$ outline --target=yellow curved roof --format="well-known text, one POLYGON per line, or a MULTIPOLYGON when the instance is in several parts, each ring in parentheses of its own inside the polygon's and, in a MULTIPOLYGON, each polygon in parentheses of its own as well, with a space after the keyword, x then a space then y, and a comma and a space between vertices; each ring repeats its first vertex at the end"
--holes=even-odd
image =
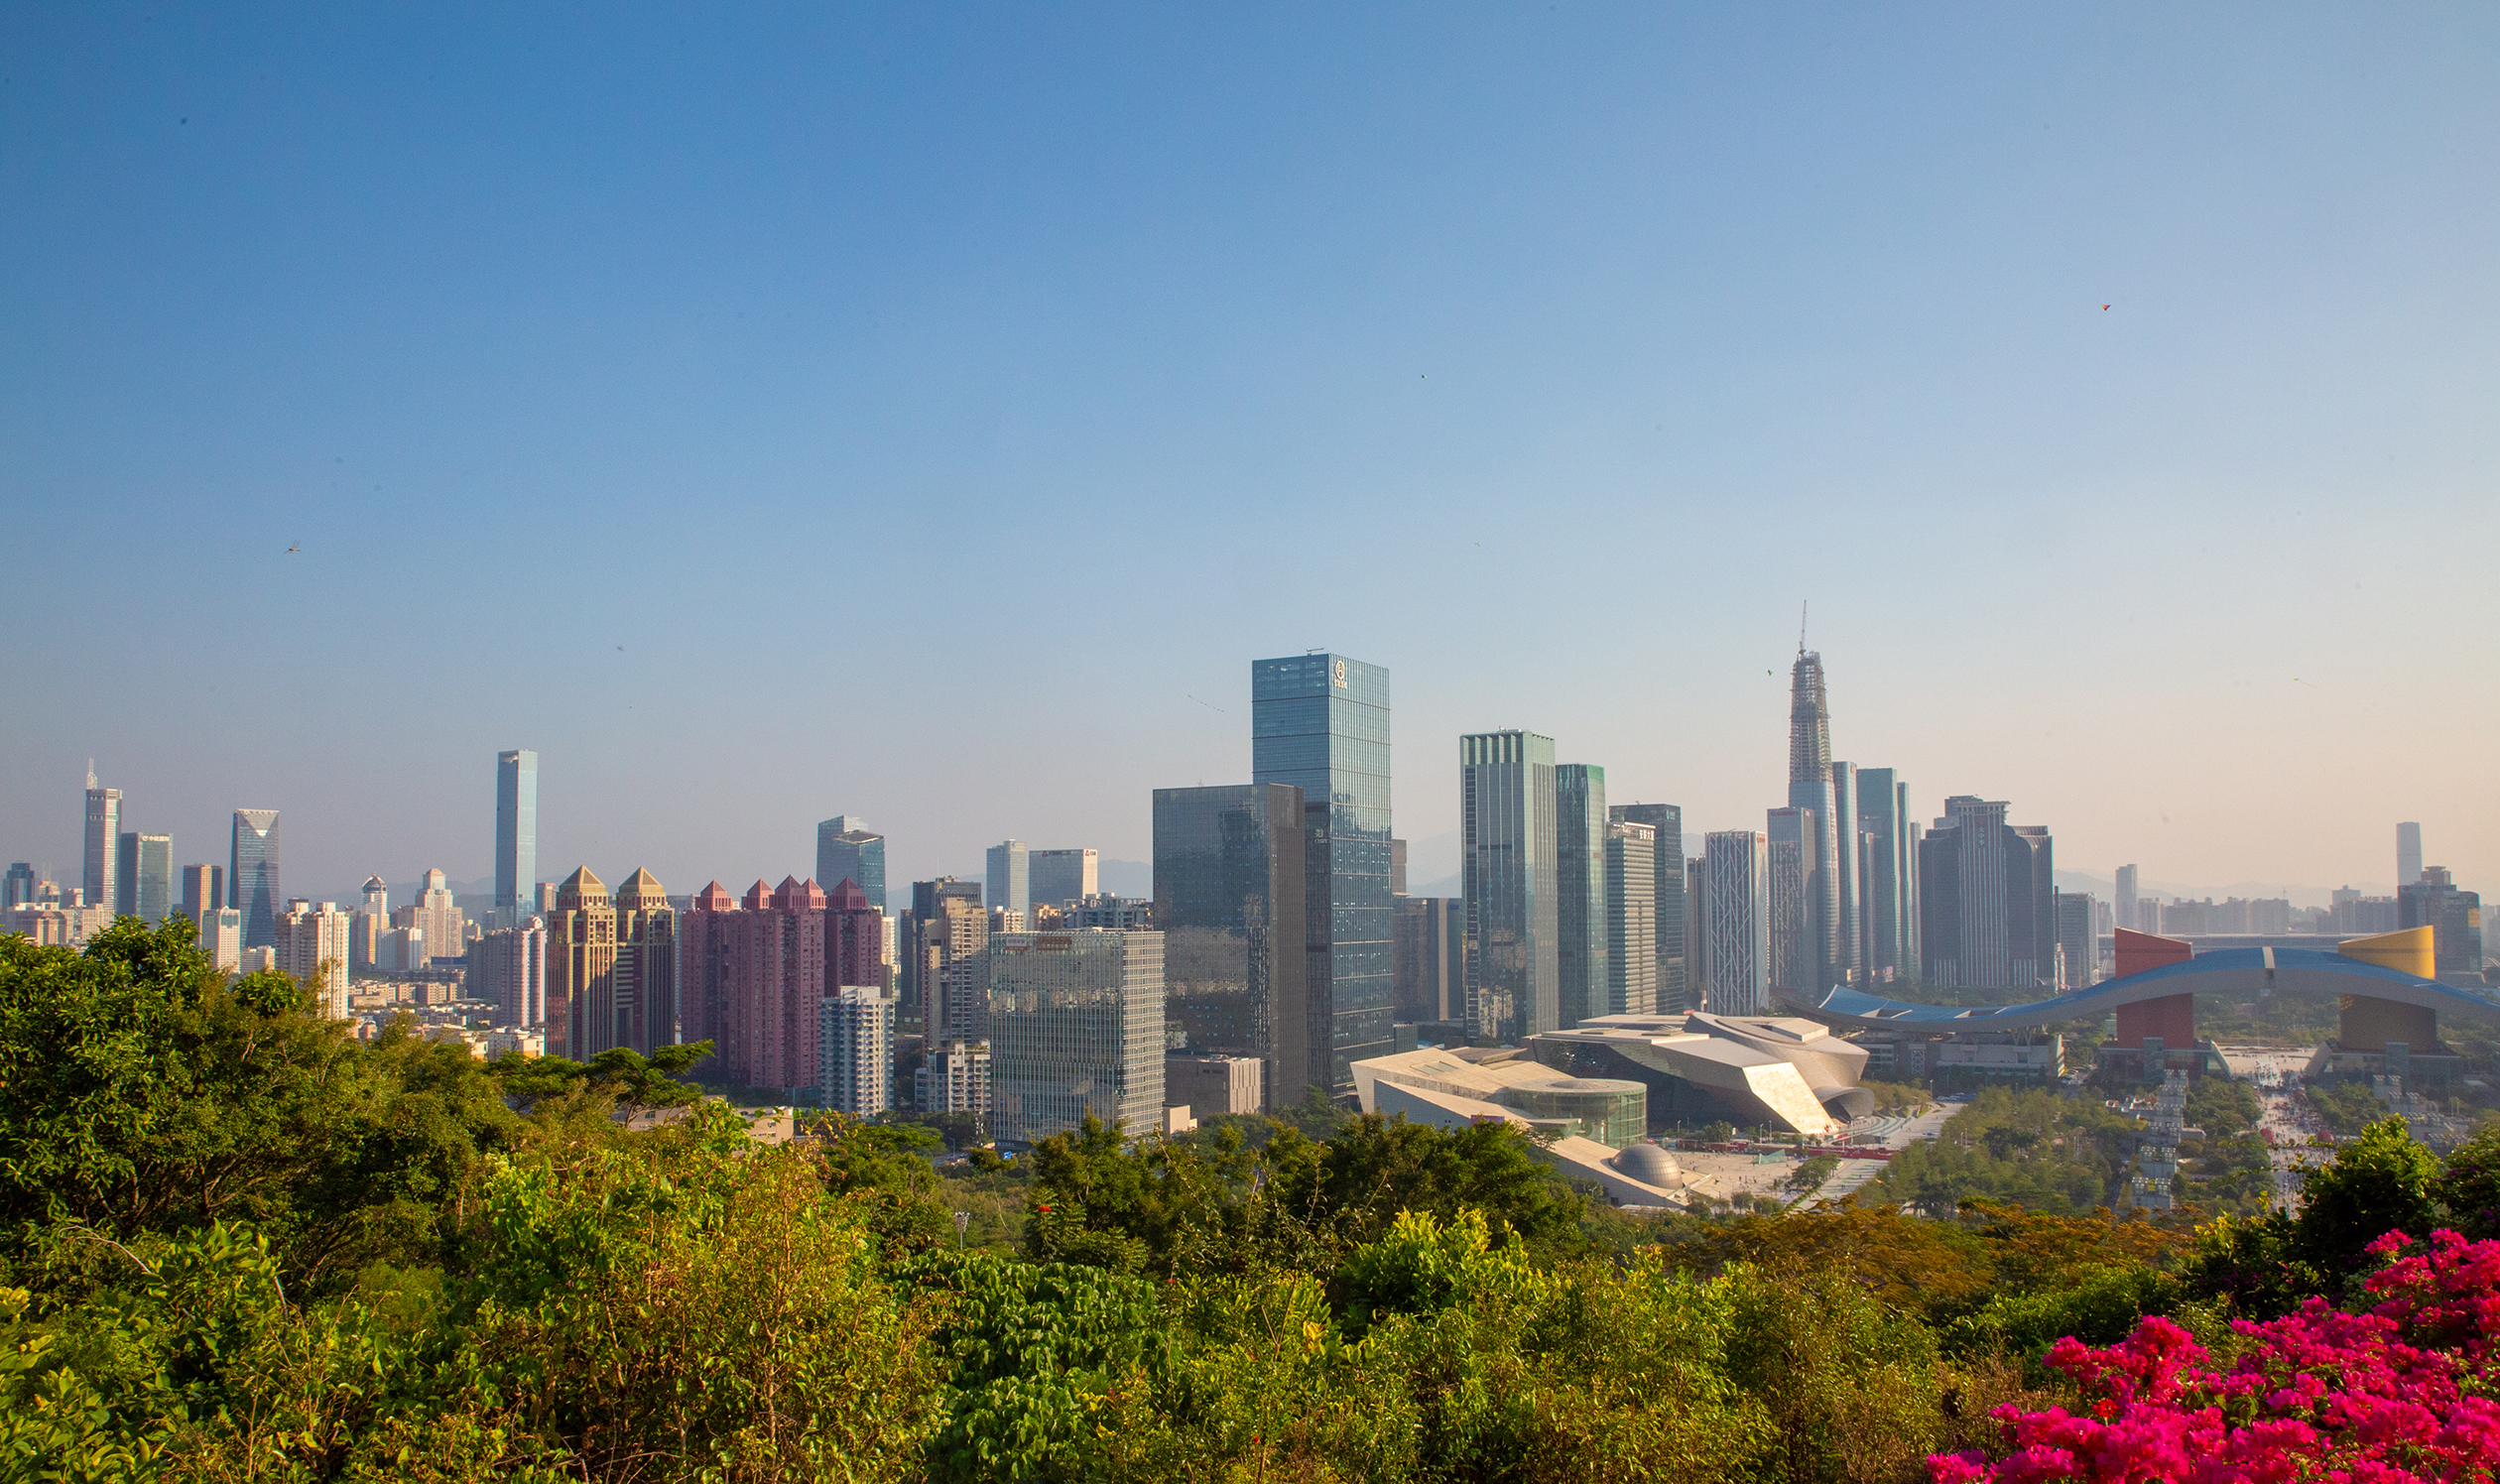
POLYGON ((2436 978, 2435 935, 2433 928, 2424 926, 2392 932, 2345 940, 2337 945, 2337 953, 2366 963, 2427 979, 2436 978))

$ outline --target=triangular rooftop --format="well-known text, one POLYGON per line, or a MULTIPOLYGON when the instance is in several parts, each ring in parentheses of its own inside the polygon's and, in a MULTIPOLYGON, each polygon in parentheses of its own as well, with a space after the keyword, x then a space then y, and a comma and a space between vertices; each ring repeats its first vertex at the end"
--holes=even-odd
POLYGON ((620 906, 657 907, 666 905, 667 895, 664 886, 646 870, 638 868, 616 888, 616 897, 620 906))

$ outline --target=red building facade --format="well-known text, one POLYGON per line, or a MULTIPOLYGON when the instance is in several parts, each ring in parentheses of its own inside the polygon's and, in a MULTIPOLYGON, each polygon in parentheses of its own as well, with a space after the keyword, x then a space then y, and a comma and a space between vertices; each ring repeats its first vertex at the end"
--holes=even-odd
POLYGON ((828 972, 841 957, 844 922, 828 912, 826 894, 812 882, 787 878, 775 889, 758 880, 738 902, 714 881, 695 897, 684 927, 687 1039, 714 1041, 714 1057, 701 1070, 717 1078, 754 1088, 795 1089, 815 1083, 817 1002, 841 982, 828 972))

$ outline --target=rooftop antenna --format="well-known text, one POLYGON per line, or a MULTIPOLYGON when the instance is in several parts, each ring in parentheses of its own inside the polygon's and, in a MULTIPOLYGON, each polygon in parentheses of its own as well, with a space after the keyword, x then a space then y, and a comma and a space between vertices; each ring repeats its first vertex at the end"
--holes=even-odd
POLYGON ((86 777, 86 788, 90 791, 96 790, 97 782, 93 766, 93 759, 89 758, 87 762, 86 777))
POLYGON ((1807 616, 1810 604, 1807 600, 1801 600, 1801 629, 1799 651, 1800 656, 1806 654, 1807 616))

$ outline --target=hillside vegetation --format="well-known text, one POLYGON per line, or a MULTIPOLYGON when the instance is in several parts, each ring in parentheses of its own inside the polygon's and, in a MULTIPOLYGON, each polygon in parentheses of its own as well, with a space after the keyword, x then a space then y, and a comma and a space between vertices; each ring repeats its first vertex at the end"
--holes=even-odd
MULTIPOLYGON (((834 1120, 788 1147, 756 1145, 737 1116, 673 1079, 700 1051, 487 1065, 399 1030, 360 1044, 279 975, 222 980, 180 928, 122 923, 80 952, 0 941, 0 1480, 1577 1480, 1623 1478, 1842 1481, 1976 1477, 2013 1453, 2015 1422, 2109 1395, 2074 1347, 2134 1344, 2158 1322, 2219 1356, 2274 1354, 2230 1322, 2393 1300, 2361 1284, 2412 1259, 2380 1238, 2449 1225, 2480 1239, 2500 1224, 2500 1145, 2478 1140, 2443 1169, 2391 1122, 2372 1126, 2317 1176, 2303 1217, 2113 1221, 2093 1204, 2115 1114, 2051 1098, 1974 1102, 1933 1152, 1895 1165, 1885 1199, 1733 1219, 1631 1218, 1559 1181, 1508 1129, 1438 1130, 1317 1109, 1135 1142, 1092 1126, 1011 1164, 940 1175, 928 1130, 834 1120), (612 1115, 623 1105, 687 1107, 669 1126, 629 1133, 612 1115), (979 1200, 981 1223, 959 1237, 950 1213, 979 1200)), ((2469 1371, 2498 1299, 2438 1332, 2406 1330, 2469 1371)))

